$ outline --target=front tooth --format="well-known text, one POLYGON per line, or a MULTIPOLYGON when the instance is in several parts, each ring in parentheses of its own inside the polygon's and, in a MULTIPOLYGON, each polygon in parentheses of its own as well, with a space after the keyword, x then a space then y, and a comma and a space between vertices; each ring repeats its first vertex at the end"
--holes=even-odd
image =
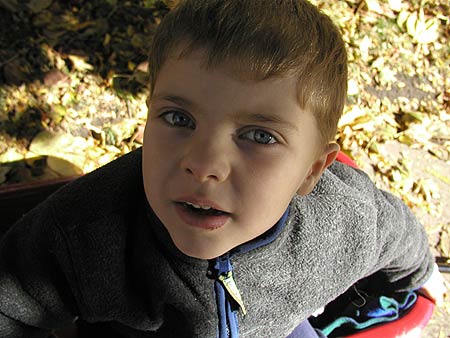
POLYGON ((187 204, 197 209, 200 209, 201 207, 201 206, 191 203, 187 202, 187 204))
POLYGON ((187 202, 185 203, 197 209, 199 209, 208 210, 212 208, 208 206, 203 206, 194 204, 189 202, 187 202))

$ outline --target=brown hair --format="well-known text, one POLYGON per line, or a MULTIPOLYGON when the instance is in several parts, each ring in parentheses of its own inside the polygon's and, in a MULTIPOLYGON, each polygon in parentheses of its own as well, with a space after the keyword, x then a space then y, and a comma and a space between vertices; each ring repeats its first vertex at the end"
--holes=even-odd
POLYGON ((155 34, 150 59, 150 90, 152 95, 155 83, 160 70, 165 61, 175 49, 183 46, 181 57, 196 49, 205 48, 207 54, 206 67, 213 67, 225 62, 233 66, 236 76, 252 80, 261 80, 276 76, 296 75, 298 79, 298 98, 301 108, 314 114, 319 130, 326 142, 334 139, 338 121, 342 113, 347 91, 347 59, 345 45, 337 28, 326 15, 322 14, 317 8, 305 0, 183 0, 162 21, 155 34))

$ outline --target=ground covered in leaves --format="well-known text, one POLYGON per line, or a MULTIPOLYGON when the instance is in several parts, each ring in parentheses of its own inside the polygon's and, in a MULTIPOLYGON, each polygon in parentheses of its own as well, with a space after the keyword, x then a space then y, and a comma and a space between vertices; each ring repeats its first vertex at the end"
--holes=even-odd
MULTIPOLYGON (((145 101, 148 63, 146 59, 153 31, 174 1, 136 0, 132 1, 94 0, 57 1, 53 0, 0 0, 0 186, 86 173, 141 145, 146 112, 145 101)), ((349 52, 349 100, 339 127, 338 141, 345 152, 353 157, 361 167, 369 173, 381 188, 388 189, 403 199, 416 213, 427 229, 435 256, 450 257, 450 12, 448 0, 353 0, 337 1, 315 0, 315 4, 332 17, 343 33, 349 52)), ((438 325, 435 337, 448 337, 449 332, 438 325)), ((450 305, 442 317, 449 321, 450 305)))

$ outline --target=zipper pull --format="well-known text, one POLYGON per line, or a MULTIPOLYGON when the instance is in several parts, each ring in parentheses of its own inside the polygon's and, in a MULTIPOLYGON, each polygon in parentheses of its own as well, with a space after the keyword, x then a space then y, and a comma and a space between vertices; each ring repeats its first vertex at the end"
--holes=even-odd
POLYGON ((246 315, 246 310, 240 293, 234 280, 233 276, 232 271, 228 271, 225 275, 223 274, 219 275, 218 278, 220 282, 221 282, 228 292, 236 302, 237 302, 241 309, 244 315, 246 315))

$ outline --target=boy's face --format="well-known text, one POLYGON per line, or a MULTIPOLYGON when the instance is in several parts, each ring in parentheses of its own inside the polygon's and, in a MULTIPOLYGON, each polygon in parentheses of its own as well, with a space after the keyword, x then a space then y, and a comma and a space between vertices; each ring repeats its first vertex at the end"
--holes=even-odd
POLYGON ((157 78, 149 108, 143 148, 143 176, 146 195, 151 207, 165 226, 178 249, 190 256, 205 259, 213 258, 225 253, 231 249, 260 235, 270 228, 278 221, 296 193, 306 194, 311 191, 324 169, 333 161, 339 147, 334 144, 324 147, 313 116, 299 107, 296 97, 297 78, 276 78, 255 82, 243 82, 234 77, 226 66, 209 69, 204 68, 202 51, 197 51, 181 59, 170 58, 164 64, 157 78))

